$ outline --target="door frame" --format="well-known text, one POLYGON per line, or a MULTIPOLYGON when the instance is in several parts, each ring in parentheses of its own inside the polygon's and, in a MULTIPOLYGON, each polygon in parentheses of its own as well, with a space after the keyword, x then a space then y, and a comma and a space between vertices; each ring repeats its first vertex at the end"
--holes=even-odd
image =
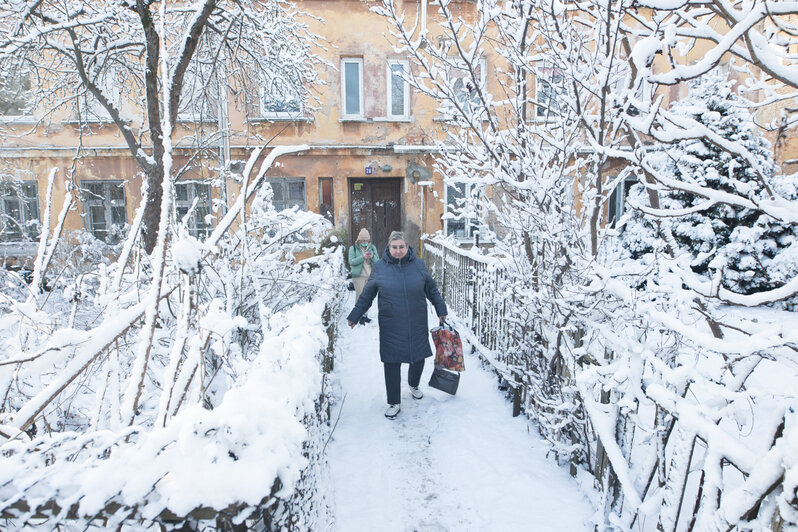
MULTIPOLYGON (((399 220, 400 226, 403 230, 405 222, 404 203, 405 198, 402 189, 403 177, 388 177, 354 176, 347 178, 348 212, 349 219, 348 226, 348 231, 351 244, 354 244, 359 228, 354 227, 355 219, 354 219, 352 195, 354 182, 363 182, 376 183, 395 182, 398 195, 399 220)), ((372 242, 374 242, 374 235, 372 235, 372 242)), ((382 253, 382 248, 377 252, 382 253)))

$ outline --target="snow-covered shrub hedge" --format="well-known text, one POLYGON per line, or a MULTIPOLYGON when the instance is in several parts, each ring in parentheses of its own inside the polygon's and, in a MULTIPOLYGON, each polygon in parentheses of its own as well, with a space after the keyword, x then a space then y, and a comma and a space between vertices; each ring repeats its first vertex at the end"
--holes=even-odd
POLYGON ((330 224, 315 213, 273 210, 270 187, 253 182, 251 207, 244 214, 243 199, 230 212, 239 218, 232 232, 224 220, 204 243, 189 237, 180 225, 171 226, 159 297, 152 298, 155 267, 129 238, 115 262, 100 252, 92 266, 88 257, 79 269, 65 269, 49 291, 20 290, 4 298, 0 320, 0 407, 0 507, 9 529, 42 522, 105 526, 110 523, 161 523, 174 527, 187 520, 213 517, 238 522, 251 515, 287 526, 313 528, 326 517, 327 502, 317 480, 323 468, 321 449, 328 433, 326 379, 343 288, 343 259, 340 247, 329 247, 305 261, 295 261, 294 252, 314 250, 330 224), (143 336, 147 319, 153 319, 152 339, 143 336))

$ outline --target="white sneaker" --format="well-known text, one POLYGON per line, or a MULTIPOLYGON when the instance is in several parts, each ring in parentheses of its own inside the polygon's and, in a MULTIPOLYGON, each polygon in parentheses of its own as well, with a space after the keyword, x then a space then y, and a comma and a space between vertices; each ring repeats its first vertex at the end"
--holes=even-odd
POLYGON ((423 392, 417 387, 413 387, 411 386, 410 388, 411 394, 414 399, 419 400, 423 398, 424 396, 423 392))
POLYGON ((385 417, 389 419, 393 419, 397 416, 400 411, 400 405, 398 404, 390 404, 385 412, 385 417))

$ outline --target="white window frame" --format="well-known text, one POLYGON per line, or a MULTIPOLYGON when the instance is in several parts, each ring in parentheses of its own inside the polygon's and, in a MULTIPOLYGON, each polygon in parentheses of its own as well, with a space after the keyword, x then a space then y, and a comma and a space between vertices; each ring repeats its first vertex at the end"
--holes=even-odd
POLYGON ((40 227, 38 196, 38 183, 34 180, 3 180, 0 184, 0 242, 5 244, 36 241, 39 237, 40 227), (4 228, 12 223, 19 234, 17 238, 10 237, 4 228), (11 204, 15 205, 18 216, 13 216, 9 208, 11 204), (26 187, 32 187, 33 195, 25 195, 26 187))
MULTIPOLYGON (((78 105, 79 106, 78 113, 82 113, 82 120, 88 123, 108 123, 112 122, 110 114, 105 107, 103 107, 90 91, 86 88, 84 94, 79 96, 80 101, 78 105)), ((113 102, 113 96, 109 99, 113 102)), ((105 97, 110 97, 107 93, 105 97)))
POLYGON ((365 115, 365 111, 363 75, 363 58, 357 58, 349 57, 341 59, 341 117, 344 119, 363 119, 365 115), (359 108, 357 113, 347 113, 346 102, 346 87, 347 83, 346 68, 346 64, 356 64, 358 67, 359 108))
POLYGON ((405 60, 388 60, 386 66, 386 117, 390 119, 407 119, 410 115, 410 86, 406 78, 409 74, 409 61, 405 60), (394 79, 393 68, 398 65, 402 67, 402 76, 401 80, 402 86, 402 104, 404 112, 400 114, 393 114, 393 99, 394 79))
POLYGON ((610 194, 607 204, 607 221, 610 226, 614 227, 626 211, 626 201, 631 187, 638 182, 637 178, 630 176, 619 182, 610 194))
MULTIPOLYGON (((294 111, 266 111, 266 86, 262 83, 259 88, 259 98, 258 102, 259 106, 259 117, 269 119, 296 119, 304 117, 304 108, 301 91, 297 91, 298 109, 294 111)), ((288 84, 288 80, 281 80, 283 82, 288 84)))
MULTIPOLYGON (((655 85, 651 83, 647 80, 643 78, 639 88, 634 95, 634 97, 644 103, 650 103, 655 91, 655 85)), ((640 111, 635 105, 628 110, 629 116, 640 116, 640 111)))
MULTIPOLYGON (((449 80, 453 88, 460 82, 463 85, 470 83, 472 79, 468 68, 456 68, 452 67, 449 71, 449 80)), ((487 90, 487 59, 483 57, 477 61, 479 90, 484 94, 487 90)), ((472 100, 478 100, 480 95, 473 88, 474 94, 463 99, 454 94, 455 99, 461 100, 460 105, 465 107, 464 111, 472 112, 471 106, 476 105, 481 106, 482 101, 474 101, 472 104, 472 100)), ((454 104, 449 101, 445 101, 440 109, 444 114, 436 119, 453 120, 457 114, 454 110, 454 104)))
POLYGON ((218 74, 213 65, 206 65, 200 68, 210 69, 207 76, 198 78, 196 69, 197 61, 193 61, 191 65, 186 71, 184 75, 177 117, 178 122, 189 123, 213 123, 218 120, 220 95, 221 88, 219 83, 218 74), (205 97, 213 90, 212 86, 216 87, 215 94, 213 99, 205 97), (193 86, 193 91, 186 95, 186 89, 193 86))
POLYGON ((206 182, 198 180, 182 180, 175 183, 175 189, 174 200, 178 224, 183 224, 183 219, 188 212, 193 206, 195 198, 199 198, 197 204, 192 213, 192 215, 187 222, 187 229, 190 235, 200 240, 204 240, 213 231, 213 224, 206 218, 211 215, 212 203, 212 192, 210 184, 206 182), (178 189, 186 189, 186 200, 179 199, 178 189), (200 190, 205 193, 200 195, 200 190))
MULTIPOLYGON (((112 121, 110 114, 106 108, 101 104, 85 85, 81 85, 83 92, 78 96, 78 100, 75 111, 75 115, 78 120, 88 123, 111 123, 112 121)), ((121 86, 115 81, 120 75, 111 68, 106 71, 102 72, 102 78, 94 80, 100 90, 121 115, 122 112, 120 107, 121 95, 121 86)))
POLYGON ((95 180, 94 179, 81 181, 83 211, 84 215, 84 228, 99 240, 111 244, 117 243, 113 240, 109 242, 108 236, 113 235, 114 227, 112 210, 121 208, 123 209, 125 221, 120 230, 120 234, 127 223, 126 200, 125 182, 121 180, 95 180), (96 207, 101 206, 103 210, 105 229, 100 230, 96 226, 90 207, 96 207), (98 184, 103 185, 102 190, 102 195, 98 197, 88 191, 87 185, 93 185, 98 184), (112 198, 110 193, 111 187, 119 187, 122 193, 121 200, 112 198), (98 232, 104 232, 106 236, 102 237, 98 236, 98 232))
MULTIPOLYGON (((477 66, 479 70, 477 74, 478 74, 479 91, 483 93, 487 90, 487 60, 483 57, 478 60, 477 66)), ((466 70, 463 77, 468 79, 470 82, 470 73, 466 70)), ((476 104, 481 105, 481 101, 476 104)), ((475 96, 480 97, 476 93, 475 96)))
MULTIPOLYGON (((30 87, 26 89, 21 87, 18 94, 24 97, 28 106, 32 103, 34 96, 32 73, 21 73, 16 69, 16 76, 12 75, 3 76, 6 83, 17 81, 23 84, 26 79, 30 87)), ((9 123, 33 123, 35 121, 30 108, 18 114, 0 114, 0 122, 9 123)))
MULTIPOLYGON (((488 234, 484 230, 484 225, 480 223, 479 218, 474 217, 464 218, 460 218, 453 220, 446 216, 444 218, 444 235, 449 236, 454 236, 455 239, 462 242, 473 241, 475 231, 480 234, 480 241, 486 241, 488 234), (455 221, 464 226, 463 230, 463 234, 458 235, 453 233, 454 230, 452 226, 455 221)), ((468 183, 445 183, 444 214, 450 213, 453 214, 450 208, 454 204, 450 195, 450 188, 463 188, 463 192, 461 197, 468 197, 475 185, 468 183)))

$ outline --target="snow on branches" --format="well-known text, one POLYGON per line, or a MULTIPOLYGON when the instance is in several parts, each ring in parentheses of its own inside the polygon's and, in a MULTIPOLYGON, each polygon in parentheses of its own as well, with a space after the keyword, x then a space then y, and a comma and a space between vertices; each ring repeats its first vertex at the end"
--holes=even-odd
POLYGON ((491 253, 500 258, 500 272, 469 272, 478 284, 504 278, 497 308, 475 309, 478 324, 491 315, 502 315, 502 331, 516 342, 496 355, 525 391, 526 407, 559 456, 594 473, 602 497, 599 527, 627 530, 775 530, 796 522, 794 430, 796 359, 795 317, 784 307, 798 292, 798 261, 794 249, 798 212, 795 179, 779 161, 795 130, 797 6, 778 2, 558 2, 530 0, 507 3, 483 0, 473 6, 442 2, 435 7, 439 25, 410 23, 392 0, 375 9, 394 22, 397 45, 414 60, 408 80, 418 91, 439 101, 440 118, 450 126, 441 142, 437 168, 450 187, 460 187, 462 199, 447 217, 465 219, 493 237, 491 253), (691 99, 681 101, 676 94, 692 83, 691 99))
MULTIPOLYGON (((0 360, 0 444, 4 475, 0 482, 0 506, 5 514, 18 516, 9 526, 23 525, 27 520, 55 511, 54 519, 90 519, 98 512, 109 510, 119 522, 130 519, 160 520, 166 516, 185 518, 196 508, 207 507, 220 511, 250 512, 269 495, 291 500, 297 481, 318 465, 317 450, 309 463, 307 452, 321 446, 324 392, 322 374, 330 338, 328 316, 338 308, 343 290, 343 259, 339 249, 318 250, 318 243, 329 230, 329 222, 317 214, 295 210, 275 211, 265 174, 279 155, 304 150, 303 146, 274 149, 264 158, 264 149, 255 149, 248 164, 242 194, 204 243, 191 237, 170 216, 161 276, 155 278, 153 265, 139 249, 132 268, 124 251, 116 263, 109 260, 110 249, 91 255, 88 250, 79 250, 94 266, 77 270, 57 255, 53 260, 61 274, 47 277, 47 293, 3 297, 1 324, 4 357, 0 360), (318 255, 297 263, 293 254, 315 250, 318 255), (125 399, 131 389, 139 396, 133 411, 125 399), (149 354, 144 372, 137 361, 144 348, 149 354), (148 311, 153 315, 151 336, 145 335, 148 311), (219 490, 224 481, 234 478, 236 486, 219 490), (276 479, 286 490, 277 495, 276 479), (239 468, 248 475, 229 475, 239 468)), ((136 233, 130 233, 122 249, 135 248, 136 233)))
MULTIPOLYGON (((149 192, 142 224, 146 251, 153 252, 160 222, 161 198, 165 146, 179 121, 187 125, 220 120, 219 105, 227 103, 228 93, 238 95, 240 105, 252 105, 265 85, 290 89, 296 102, 307 101, 310 93, 306 90, 317 81, 317 67, 322 60, 315 53, 318 38, 307 29, 306 16, 291 4, 280 0, 195 0, 187 2, 131 2, 120 0, 98 0, 69 2, 9 0, 0 4, 0 67, 7 74, 0 83, 0 92, 13 96, 15 112, 44 124, 67 119, 89 132, 91 124, 114 124, 147 180, 149 192)), ((194 128, 195 143, 201 150, 217 144, 227 125, 216 128, 194 128)))

